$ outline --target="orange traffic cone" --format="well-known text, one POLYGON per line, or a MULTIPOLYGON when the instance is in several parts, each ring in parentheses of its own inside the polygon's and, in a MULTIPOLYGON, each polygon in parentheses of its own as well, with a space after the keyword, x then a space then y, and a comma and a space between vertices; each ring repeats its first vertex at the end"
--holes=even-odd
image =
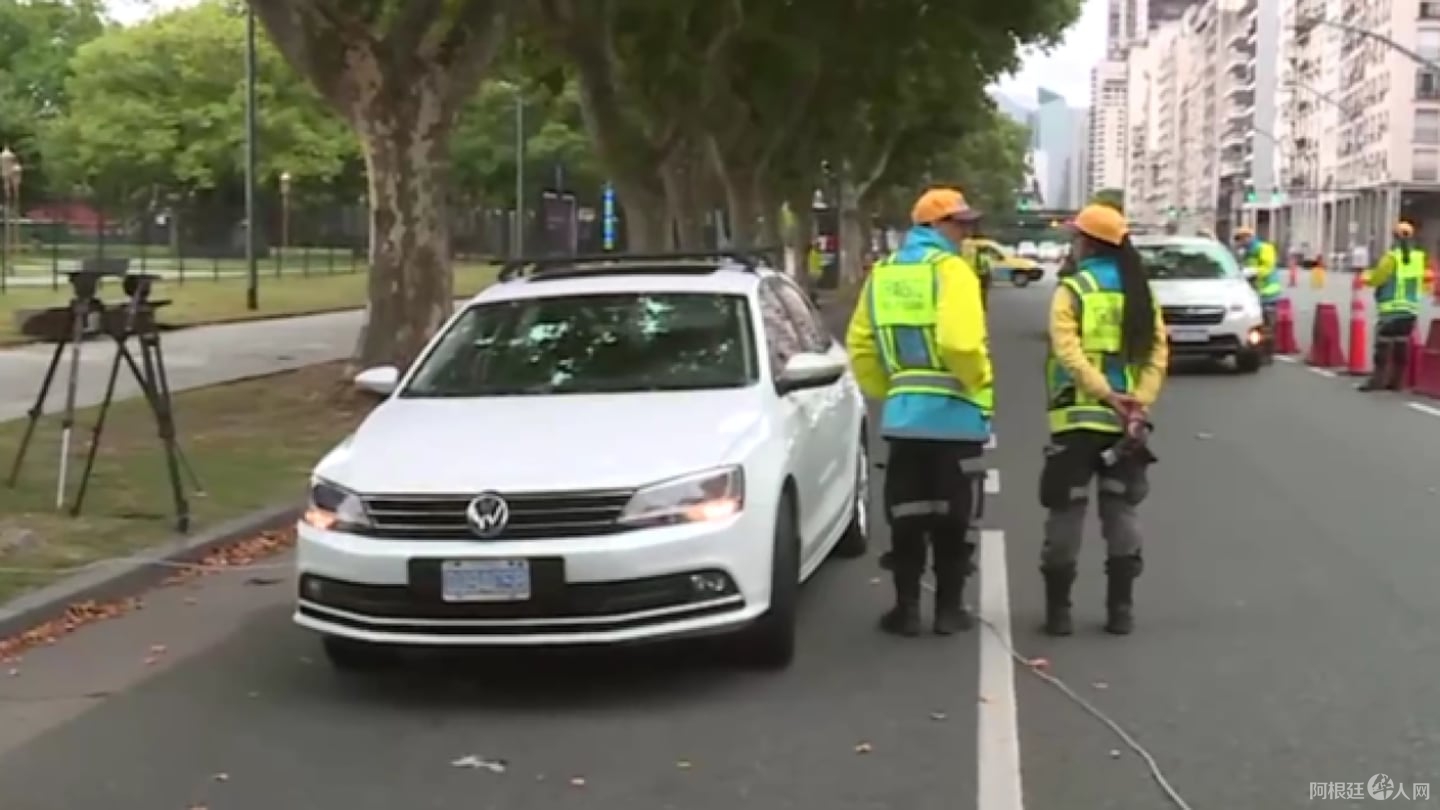
POLYGON ((1292 302, 1286 298, 1282 298, 1277 302, 1274 329, 1273 341, 1274 353, 1284 355, 1293 355, 1299 351, 1298 343, 1295 333, 1295 326, 1292 302))
POLYGON ((1357 294, 1352 294, 1350 311, 1349 338, 1347 349, 1348 361, 1345 373, 1351 376, 1363 376, 1369 374, 1369 358, 1367 352, 1367 325, 1363 297, 1357 294))
POLYGON ((1326 271, 1323 256, 1317 257, 1316 261, 1311 270, 1310 277, 1310 287, 1317 290, 1322 289, 1326 286, 1326 271))

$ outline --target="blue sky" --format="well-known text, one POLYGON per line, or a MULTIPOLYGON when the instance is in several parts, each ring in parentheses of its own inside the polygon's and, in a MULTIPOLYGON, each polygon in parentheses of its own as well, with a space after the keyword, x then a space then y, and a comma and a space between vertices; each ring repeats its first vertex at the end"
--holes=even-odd
POLYGON ((1016 74, 998 83, 1000 91, 1031 108, 1036 105, 1036 90, 1043 86, 1065 97, 1072 106, 1089 106, 1089 81, 1092 66, 1103 57, 1104 49, 1107 0, 1083 0, 1082 16, 1068 32, 1062 44, 1048 54, 1036 52, 1027 54, 1022 69, 1016 74))
MULTIPOLYGON (((1037 52, 1027 54, 1022 68, 1018 73, 999 82, 999 90, 1029 107, 1035 106, 1036 90, 1042 85, 1062 95, 1074 106, 1086 106, 1089 102, 1089 79, 1091 68, 1102 56, 1104 47, 1106 0, 1083 0, 1084 4, 1081 19, 1068 31, 1064 42, 1048 54, 1037 52)), ((107 4, 113 17, 124 23, 137 22, 156 11, 193 4, 194 0, 110 0, 107 4)))

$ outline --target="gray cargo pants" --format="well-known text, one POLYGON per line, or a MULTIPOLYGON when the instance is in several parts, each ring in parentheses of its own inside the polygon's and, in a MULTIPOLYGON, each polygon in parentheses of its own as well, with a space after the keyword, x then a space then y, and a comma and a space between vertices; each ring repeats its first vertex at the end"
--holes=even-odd
POLYGON ((1120 458, 1114 466, 1105 466, 1102 454, 1120 438, 1116 435, 1085 431, 1054 435, 1048 447, 1040 482, 1040 501, 1048 511, 1045 523, 1041 563, 1046 569, 1075 565, 1083 540, 1085 519, 1090 497, 1092 479, 1097 482, 1099 519, 1108 557, 1139 557, 1142 550, 1142 537, 1136 509, 1148 494, 1146 464, 1136 458, 1120 458))

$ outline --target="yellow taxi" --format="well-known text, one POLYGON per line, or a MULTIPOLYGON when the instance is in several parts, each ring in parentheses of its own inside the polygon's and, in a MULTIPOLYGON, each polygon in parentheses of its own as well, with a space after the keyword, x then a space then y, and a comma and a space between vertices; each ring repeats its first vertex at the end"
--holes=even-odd
POLYGON ((1043 267, 1036 260, 1020 256, 1014 250, 991 239, 980 238, 972 241, 983 261, 987 264, 992 276, 1001 278, 1008 276, 1012 284, 1018 287, 1023 287, 1034 281, 1040 280, 1044 274, 1043 267))

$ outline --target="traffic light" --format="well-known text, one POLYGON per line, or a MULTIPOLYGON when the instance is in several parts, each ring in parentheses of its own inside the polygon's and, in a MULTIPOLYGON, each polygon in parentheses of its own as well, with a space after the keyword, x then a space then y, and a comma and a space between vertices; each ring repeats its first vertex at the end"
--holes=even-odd
POLYGON ((1258 198, 1255 190, 1253 181, 1247 180, 1245 183, 1245 199, 1247 203, 1253 203, 1257 202, 1258 198))
POLYGON ((1023 212, 1029 210, 1030 202, 1027 198, 1022 196, 1018 199, 1017 204, 1018 210, 1023 212))

